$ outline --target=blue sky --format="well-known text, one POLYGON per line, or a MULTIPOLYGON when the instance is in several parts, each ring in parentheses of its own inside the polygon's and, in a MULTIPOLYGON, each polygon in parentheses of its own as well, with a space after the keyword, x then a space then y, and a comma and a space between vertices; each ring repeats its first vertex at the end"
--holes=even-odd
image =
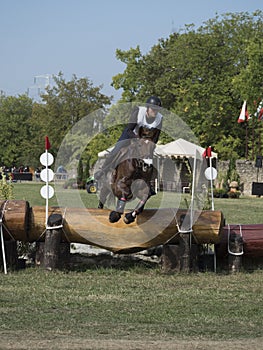
POLYGON ((68 81, 75 73, 78 78, 87 77, 96 85, 104 85, 102 92, 108 95, 114 95, 114 102, 119 98, 121 92, 116 92, 110 85, 112 76, 122 72, 125 66, 115 58, 115 49, 127 50, 132 47, 139 45, 143 53, 147 52, 157 43, 159 38, 167 38, 173 30, 178 30, 186 24, 195 24, 197 28, 206 20, 227 12, 251 12, 262 7, 262 0, 185 0, 181 1, 173 0, 135 0, 129 1, 119 0, 0 0, 0 36, 1 44, 0 67, 0 89, 8 95, 16 95, 24 93, 30 88, 29 92, 34 93, 34 77, 37 77, 36 84, 43 84, 48 80, 39 77, 56 74, 61 70, 68 81))

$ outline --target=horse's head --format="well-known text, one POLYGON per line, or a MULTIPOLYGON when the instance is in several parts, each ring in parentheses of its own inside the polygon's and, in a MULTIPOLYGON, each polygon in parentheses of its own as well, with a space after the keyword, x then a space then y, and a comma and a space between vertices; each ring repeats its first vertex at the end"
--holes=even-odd
POLYGON ((139 138, 143 139, 147 139, 153 141, 153 140, 155 136, 158 131, 158 129, 154 128, 150 128, 145 126, 141 126, 139 129, 138 135, 139 133, 139 138))
POLYGON ((148 158, 152 158, 155 147, 156 146, 154 142, 147 138, 137 138, 132 140, 134 141, 131 143, 130 152, 132 153, 131 158, 142 159, 148 158))

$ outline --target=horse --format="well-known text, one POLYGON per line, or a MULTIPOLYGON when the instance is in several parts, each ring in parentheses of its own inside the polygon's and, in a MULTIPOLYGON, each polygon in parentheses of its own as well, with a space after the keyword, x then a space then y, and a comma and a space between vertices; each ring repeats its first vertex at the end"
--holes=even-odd
POLYGON ((127 225, 135 221, 137 215, 138 215, 142 212, 147 201, 151 195, 150 186, 153 175, 154 168, 152 163, 153 153, 156 144, 148 137, 130 139, 115 157, 114 164, 118 164, 114 168, 106 172, 101 188, 98 208, 103 208, 105 202, 107 197, 112 193, 117 199, 115 210, 111 211, 109 215, 109 221, 112 223, 118 222, 124 213, 125 207, 127 202, 137 197, 139 201, 133 210, 125 214, 123 220, 127 225))

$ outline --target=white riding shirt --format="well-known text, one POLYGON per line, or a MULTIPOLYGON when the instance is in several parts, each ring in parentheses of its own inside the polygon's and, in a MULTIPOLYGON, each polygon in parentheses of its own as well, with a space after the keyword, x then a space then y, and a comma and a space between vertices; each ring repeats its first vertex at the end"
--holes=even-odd
POLYGON ((147 107, 139 107, 139 111, 137 117, 137 125, 133 131, 136 135, 138 135, 138 131, 140 127, 145 127, 149 129, 158 128, 159 124, 160 126, 162 121, 163 116, 158 111, 152 123, 147 122, 147 107))

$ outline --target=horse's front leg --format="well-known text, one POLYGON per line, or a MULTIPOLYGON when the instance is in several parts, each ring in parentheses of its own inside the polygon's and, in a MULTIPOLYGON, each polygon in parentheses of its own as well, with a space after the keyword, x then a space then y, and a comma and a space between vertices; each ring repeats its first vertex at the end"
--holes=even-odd
POLYGON ((141 200, 137 205, 134 210, 128 213, 126 213, 123 219, 123 220, 126 224, 130 224, 130 223, 134 222, 138 214, 139 215, 144 209, 144 207, 146 203, 147 199, 145 200, 141 200))
POLYGON ((115 211, 111 211, 109 215, 109 221, 112 223, 118 222, 121 217, 121 216, 124 212, 125 207, 126 203, 126 199, 125 198, 121 198, 117 200, 116 210, 115 211))
POLYGON ((109 221, 112 223, 119 221, 119 220, 124 212, 125 206, 127 201, 130 197, 131 193, 131 179, 128 177, 121 177, 121 178, 117 180, 112 184, 112 188, 113 192, 118 199, 115 211, 112 211, 109 216, 109 221))
POLYGON ((149 183, 144 181, 144 180, 139 179, 141 180, 136 180, 135 184, 136 192, 135 190, 136 197, 140 198, 140 200, 136 207, 130 212, 125 214, 124 218, 123 219, 126 224, 129 224, 135 221, 136 217, 144 210, 144 207, 147 201, 150 197, 151 196, 149 190, 149 183))

